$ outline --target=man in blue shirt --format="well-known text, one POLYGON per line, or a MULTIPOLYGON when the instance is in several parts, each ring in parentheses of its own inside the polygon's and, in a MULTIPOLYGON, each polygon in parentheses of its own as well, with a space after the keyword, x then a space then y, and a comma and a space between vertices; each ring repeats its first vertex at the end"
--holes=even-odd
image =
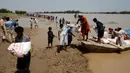
POLYGON ((10 19, 9 17, 6 17, 5 21, 6 19, 5 24, 5 26, 8 39, 9 37, 9 41, 10 43, 14 42, 14 32, 13 31, 14 27, 13 23, 10 19))
POLYGON ((12 25, 16 28, 18 25, 18 19, 16 20, 11 21, 14 23, 12 25))
POLYGON ((74 27, 69 27, 67 34, 68 32, 68 46, 70 46, 73 39, 72 35, 73 36, 75 37, 75 36, 72 32, 72 28, 74 27))

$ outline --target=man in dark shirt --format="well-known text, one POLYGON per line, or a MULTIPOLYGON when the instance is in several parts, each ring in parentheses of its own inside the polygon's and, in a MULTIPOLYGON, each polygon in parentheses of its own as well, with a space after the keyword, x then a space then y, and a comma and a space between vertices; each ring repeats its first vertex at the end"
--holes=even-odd
POLYGON ((77 14, 75 14, 74 16, 75 20, 77 18, 77 14))
POLYGON ((60 17, 59 24, 61 30, 63 27, 63 23, 61 18, 60 17))
POLYGON ((104 28, 103 23, 99 21, 95 18, 92 20, 96 23, 97 27, 96 27, 98 35, 98 38, 97 42, 101 43, 101 39, 104 35, 104 28))
POLYGON ((53 45, 53 39, 55 36, 52 31, 52 27, 49 27, 48 30, 49 30, 48 33, 48 47, 46 48, 50 48, 49 46, 51 43, 51 49, 53 45))
MULTIPOLYGON (((30 70, 29 70, 31 58, 31 53, 29 50, 28 54, 24 55, 24 57, 23 58, 19 58, 18 56, 17 62, 17 66, 18 72, 20 71, 21 72, 23 70, 27 71, 29 73, 30 70)), ((25 42, 29 42, 30 40, 31 39, 27 36, 23 34, 24 30, 24 28, 20 26, 19 26, 15 28, 15 31, 17 35, 15 38, 15 43, 25 42)), ((24 71, 23 73, 25 73, 24 71)))
POLYGON ((65 18, 63 16, 62 22, 64 26, 65 23, 65 18))

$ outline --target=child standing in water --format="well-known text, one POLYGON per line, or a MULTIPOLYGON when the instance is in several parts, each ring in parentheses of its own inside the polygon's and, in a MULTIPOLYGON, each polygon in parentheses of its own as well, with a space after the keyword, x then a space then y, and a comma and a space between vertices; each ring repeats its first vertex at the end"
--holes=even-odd
POLYGON ((47 48, 52 48, 53 44, 53 39, 55 36, 52 31, 52 27, 49 27, 48 30, 50 31, 47 32, 48 36, 48 46, 47 48), (51 47, 49 47, 50 43, 51 45, 51 47))

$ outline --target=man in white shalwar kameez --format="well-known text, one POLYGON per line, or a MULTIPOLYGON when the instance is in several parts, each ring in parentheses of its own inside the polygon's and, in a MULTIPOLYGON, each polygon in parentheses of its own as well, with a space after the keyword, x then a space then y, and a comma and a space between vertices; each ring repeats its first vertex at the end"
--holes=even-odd
POLYGON ((63 30, 60 34, 60 46, 67 46, 68 44, 68 33, 67 33, 69 28, 66 24, 63 28, 63 30))

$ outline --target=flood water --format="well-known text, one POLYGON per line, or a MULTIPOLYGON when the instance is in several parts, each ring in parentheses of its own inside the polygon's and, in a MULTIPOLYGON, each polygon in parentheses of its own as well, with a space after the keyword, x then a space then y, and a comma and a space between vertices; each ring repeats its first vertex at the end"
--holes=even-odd
MULTIPOLYGON (((128 14, 88 14, 84 15, 86 16, 90 25, 94 25, 96 24, 92 21, 94 17, 95 18, 96 18, 100 21, 104 23, 104 24, 107 28, 111 27, 116 28, 117 27, 121 27, 125 29, 129 29, 130 27, 130 15, 128 14)), ((67 20, 72 20, 70 21, 75 22, 78 20, 74 19, 74 14, 50 14, 52 15, 60 17, 58 18, 63 17, 67 20)), ((29 23, 29 18, 23 18, 25 19, 20 19, 20 22, 26 22, 21 25, 27 26, 29 23)), ((48 15, 50 15, 49 13, 48 15)))
POLYGON ((130 62, 129 64, 130 60, 130 51, 126 51, 124 52, 120 53, 122 54, 112 53, 100 53, 96 54, 98 53, 85 54, 85 57, 89 59, 89 65, 90 69, 94 72, 92 73, 130 73, 130 62))
MULTIPOLYGON (((111 27, 112 28, 122 27, 124 29, 130 29, 130 14, 84 14, 84 16, 86 16, 88 21, 91 26, 96 26, 94 22, 93 23, 93 18, 96 18, 103 23, 104 23, 104 25, 106 28, 107 29, 111 27)), ((69 20, 75 24, 77 21, 77 19, 74 19, 74 14, 45 14, 48 15, 58 16, 58 20, 59 18, 63 18, 64 16, 65 20, 69 20)), ((29 19, 31 18, 20 18, 19 22, 21 26, 28 27, 30 27, 29 19)), ((46 28, 48 24, 49 25, 51 23, 47 22, 49 23, 44 23, 44 20, 43 22, 39 22, 40 29, 41 28, 46 28)), ((95 36, 96 35, 95 30, 94 32, 92 28, 90 35, 94 35, 95 36)), ((51 24, 53 24, 52 22, 51 24)))
MULTIPOLYGON (((115 27, 113 28, 117 27, 128 28, 130 27, 130 22, 129 18, 130 20, 130 15, 128 14, 84 14, 84 16, 86 16, 88 20, 88 21, 90 24, 91 25, 95 25, 92 20, 94 19, 92 18, 96 18, 102 22, 103 22, 106 27, 115 27)), ((59 18, 62 17, 63 17, 67 20, 75 21, 74 16, 74 14, 47 14, 50 15, 58 16, 59 18)))

